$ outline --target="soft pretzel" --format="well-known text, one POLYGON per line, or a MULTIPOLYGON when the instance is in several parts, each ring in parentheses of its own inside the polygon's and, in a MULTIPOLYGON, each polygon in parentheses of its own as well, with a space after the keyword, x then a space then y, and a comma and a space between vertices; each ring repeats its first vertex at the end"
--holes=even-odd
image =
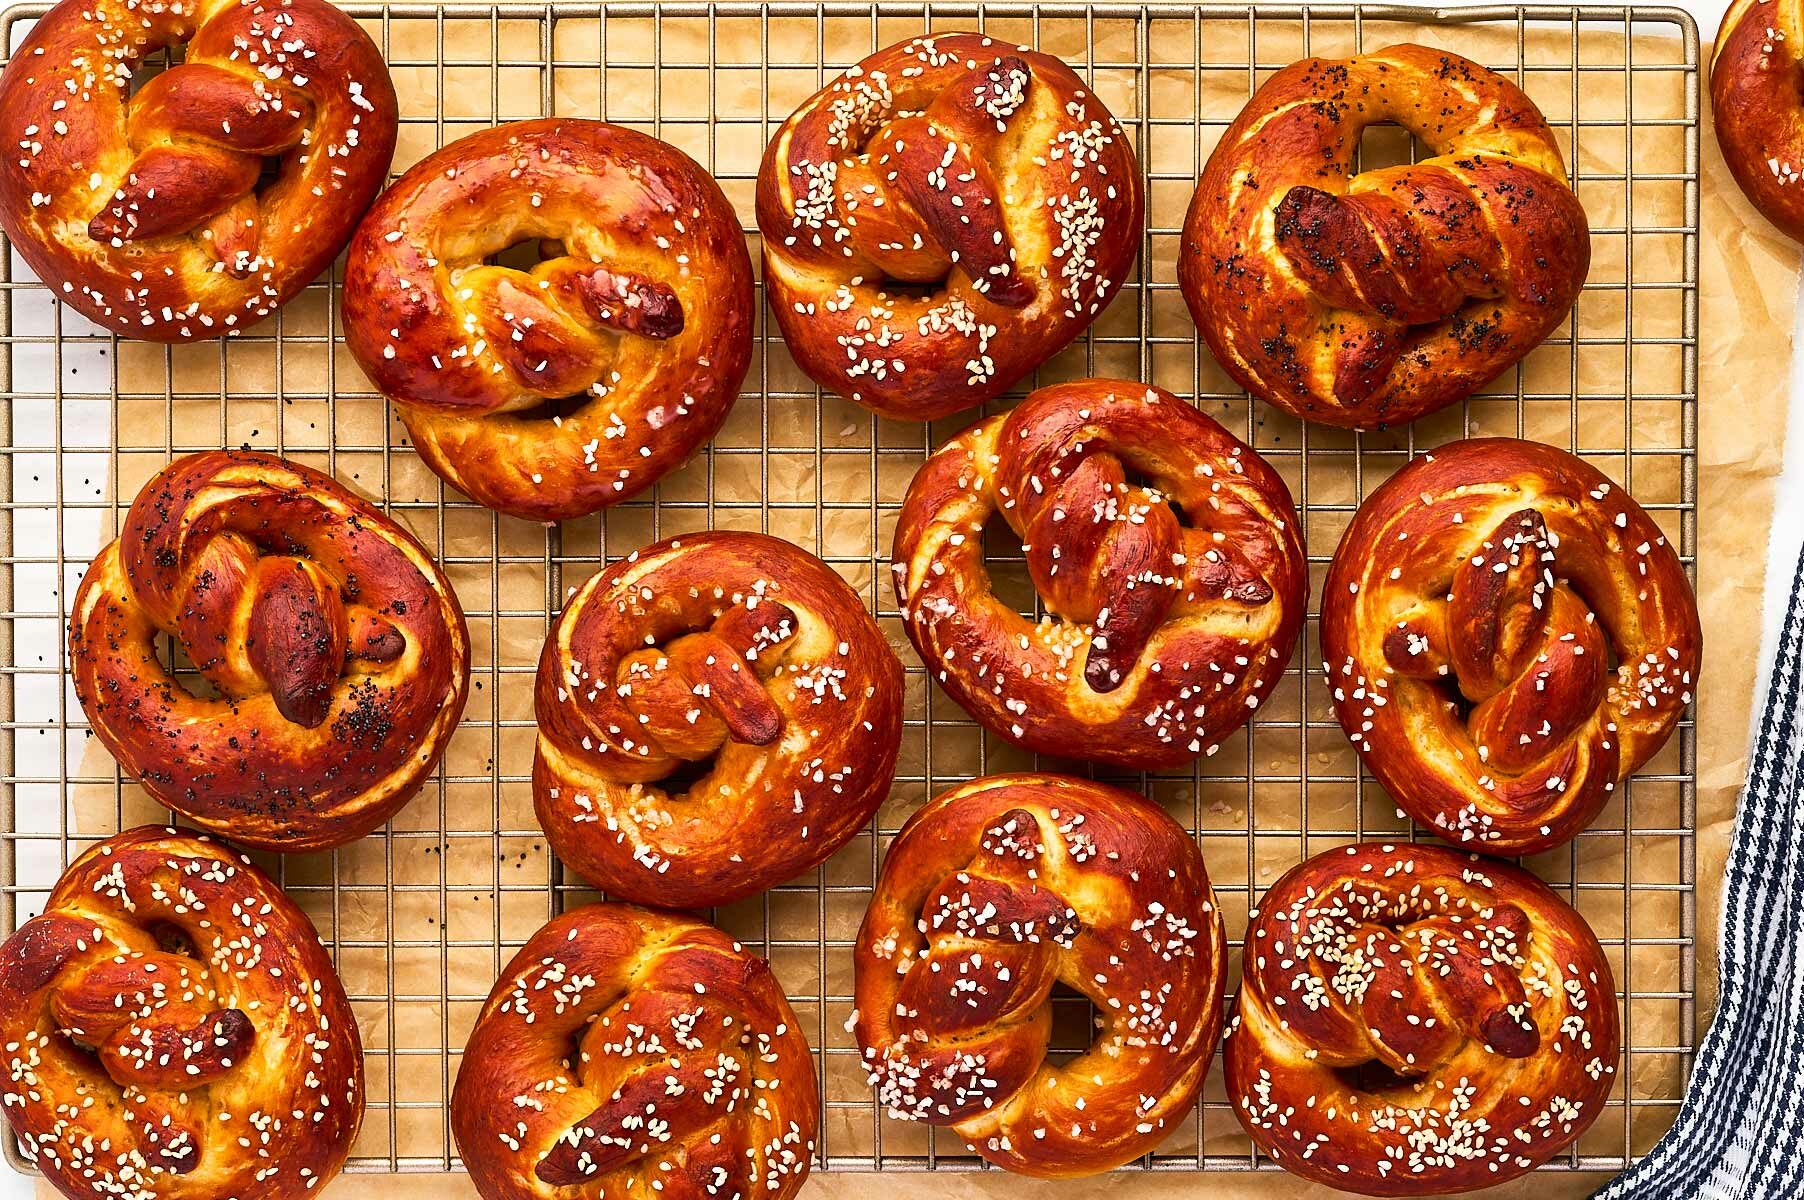
POLYGON ((115 835, 84 852, 61 877, 44 908, 0 946, 0 1104, 27 1159, 70 1200, 295 1200, 313 1195, 337 1174, 349 1152, 365 1109, 361 1044, 348 1000, 312 925, 270 879, 243 857, 208 839, 175 829, 144 826, 115 835))
POLYGON ((874 1085, 890 1116, 950 1127, 985 1158, 1010 1170, 1040 1177, 1080 1176, 1110 1170, 1154 1149, 1192 1109, 1221 1029, 1225 948, 1223 925, 1197 845, 1171 817, 1141 796, 1097 783, 1052 774, 980 778, 937 797, 908 821, 889 850, 856 943, 854 1030, 874 1085), (1060 981, 1090 998, 1097 1016, 1096 1038, 1078 1057, 1056 1064, 1046 1059, 1052 1026, 1051 989, 1060 981))
POLYGON ((1291 1173, 1334 1188, 1373 1195, 1435 1195, 1481 1188, 1523 1174, 1571 1145, 1600 1114, 1617 1075, 1619 1032, 1614 983, 1606 955, 1580 915, 1529 873, 1503 862, 1429 845, 1367 843, 1329 850, 1294 867, 1266 892, 1250 920, 1237 1008, 1222 1049, 1228 1095, 1251 1139, 1291 1173))
POLYGON ((1511 81, 1455 54, 1407 44, 1343 60, 1305 59, 1274 74, 1254 96, 1211 154, 1188 213, 1179 261, 1180 284, 1191 313, 1218 361, 1247 390, 1301 419, 1357 428, 1399 424, 1461 400, 1517 362, 1560 325, 1581 289, 1590 263, 1589 229, 1551 132, 1533 102, 1511 81), (1388 120, 1404 126, 1433 150, 1422 162, 1354 173, 1363 129, 1388 120))
POLYGON ((797 364, 822 386, 889 418, 927 420, 972 407, 1002 393, 1080 334, 1124 285, 1143 237, 1143 200, 1139 166, 1129 140, 1101 100, 1058 58, 975 34, 951 33, 914 38, 871 55, 801 105, 769 143, 759 174, 757 212, 764 250, 764 277, 773 315, 797 364))
POLYGON ((1661 748, 1694 696, 1702 639, 1694 595, 1678 556, 1636 500, 1587 463, 1556 448, 1509 438, 1455 442, 1409 464, 1369 495, 1350 523, 1326 577, 1320 622, 1321 651, 1337 717, 1373 774, 1403 809, 1447 839, 1491 854, 1531 854, 1568 841, 1595 818, 1613 790, 1661 748))
POLYGON ((920 468, 903 502, 891 563, 905 628, 935 680, 985 727, 1014 744, 1036 751, 1142 768, 1177 765, 1214 750, 1274 688, 1291 656, 1304 614, 1308 578, 1294 506, 1282 479, 1258 455, 1190 405, 1155 387, 1119 381, 1091 380, 1039 389, 1013 410, 967 429, 920 468), (1023 617, 994 593, 985 562, 983 528, 997 514, 1022 538, 1029 576, 1049 612, 1036 622, 1023 617))
POLYGON ((596 121, 560 118, 503 125, 456 140, 412 167, 380 200, 360 225, 347 258, 343 313, 347 343, 366 375, 395 405, 419 453, 437 474, 484 505, 526 519, 555 521, 588 515, 646 489, 715 435, 727 416, 749 365, 756 303, 744 235, 732 206, 706 171, 678 149, 641 133, 596 121), (540 261, 527 271, 488 260, 521 242, 537 242, 540 261))
POLYGON ((809 1046, 768 964, 710 925, 689 917, 611 903, 582 907, 558 917, 534 935, 506 967, 479 1015, 462 1059, 449 1109, 463 1164, 483 1200, 611 1200, 615 1197, 665 1197, 674 1200, 787 1200, 798 1192, 809 1171, 819 1122, 819 1099, 809 1046))
POLYGON ((256 848, 287 852, 320 850, 348 843, 384 823, 415 793, 443 753, 465 703, 469 669, 468 628, 450 584, 417 541, 396 523, 324 474, 264 453, 218 450, 177 459, 149 482, 134 500, 118 540, 105 547, 85 573, 70 616, 70 652, 75 689, 96 737, 153 798, 215 833, 256 848), (169 635, 217 696, 190 691, 158 654, 161 635, 169 635))
POLYGON ((658 542, 593 577, 571 597, 546 642, 539 666, 535 701, 539 732, 533 784, 537 815, 555 852, 578 874, 616 897, 680 908, 703 908, 742 898, 814 868, 865 826, 889 790, 900 745, 902 667, 858 597, 825 563, 789 543, 759 533, 704 532, 658 542))
POLYGON ((1724 159, 1746 196, 1773 224, 1795 240, 1804 241, 1804 82, 1804 4, 1799 0, 1737 0, 1726 13, 1717 37, 1711 64, 1710 85, 1715 131, 1724 159))
POLYGON ((0 79, 0 219, 13 246, 59 299, 99 325, 125 336, 164 342, 212 338, 250 326, 284 304, 329 265, 388 176, 397 130, 396 96, 380 51, 356 22, 324 0, 63 0, 33 24, 0 79), (134 76, 153 53, 185 42, 183 59, 133 90, 134 76))

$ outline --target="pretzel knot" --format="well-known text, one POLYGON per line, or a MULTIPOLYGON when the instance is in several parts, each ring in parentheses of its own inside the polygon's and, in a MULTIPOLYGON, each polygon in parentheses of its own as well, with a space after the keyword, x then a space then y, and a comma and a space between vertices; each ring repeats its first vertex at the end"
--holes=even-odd
POLYGON ((417 541, 383 514, 321 473, 263 453, 227 451, 193 455, 174 461, 144 487, 128 512, 120 538, 102 551, 84 576, 70 620, 70 649, 76 690, 96 736, 155 799, 236 842, 277 851, 316 850, 344 844, 382 824, 410 798, 438 761, 461 715, 468 683, 468 632, 451 586, 417 541), (167 633, 217 696, 191 691, 164 663, 156 642, 167 633))
POLYGON ((892 1117, 950 1126, 987 1159, 1015 1171, 1048 1178, 1092 1174, 1116 1167, 1152 1149, 1190 1111, 1214 1049, 1222 1012, 1224 934, 1196 843, 1164 812, 1138 794, 1053 774, 984 777, 937 797, 908 821, 889 851, 857 941, 855 1032, 879 1097, 892 1117), (1077 1058, 1061 1064, 1047 1060, 1053 1029, 1053 987, 1061 981, 1089 996, 1097 1014, 1096 1038, 1077 1058))
POLYGON ((926 420, 971 407, 1008 389, 1086 328, 1125 281, 1142 235, 1143 205, 1138 164, 1127 138, 1103 104, 1064 63, 1048 55, 960 32, 920 38, 879 50, 804 103, 771 140, 760 171, 757 204, 772 311, 798 364, 821 385, 888 417, 926 420))
POLYGON ((716 929, 694 919, 617 904, 598 904, 569 911, 537 932, 503 972, 482 1009, 463 1056, 449 1109, 460 1153, 477 1189, 488 1200, 548 1200, 553 1196, 792 1197, 808 1174, 819 1118, 819 1099, 808 1045, 769 967, 716 929))
POLYGON ((969 428, 920 468, 904 501, 891 559, 907 634, 943 688, 989 730, 1028 749, 1138 767, 1175 765, 1215 749, 1275 686, 1291 655, 1303 617, 1308 580, 1292 500, 1282 480, 1259 456, 1193 407, 1157 388, 1105 379, 1040 388, 1013 411, 969 428), (1051 614, 1033 623, 994 594, 985 562, 983 529, 998 513, 1022 540, 1029 577, 1051 614))
POLYGON ((1272 75, 1222 138, 1203 172, 1186 221, 1178 274, 1190 311, 1218 360, 1248 391, 1302 419, 1357 428, 1399 424, 1463 399, 1518 361, 1561 325, 1581 289, 1590 263, 1589 231, 1584 211, 1568 186, 1558 146, 1535 104, 1511 81, 1457 55, 1406 44, 1344 60, 1305 59, 1272 75), (1363 129, 1389 121, 1402 125, 1433 150, 1422 162, 1354 173, 1363 129))
POLYGON ((64 0, 36 23, 0 78, 0 142, 17 152, 0 158, 0 218, 13 245, 59 297, 91 320, 122 335, 169 342, 214 337, 248 326, 290 299, 330 263, 387 177, 396 137, 396 99, 381 53, 353 19, 321 0, 182 0, 158 5, 137 0, 64 0), (187 43, 183 60, 131 90, 134 75, 151 55, 175 43, 187 43))
POLYGON ((374 385, 393 402, 422 457, 437 474, 484 505, 523 518, 552 522, 588 515, 646 489, 716 434, 727 416, 749 364, 756 303, 743 233, 732 207, 708 173, 675 147, 627 129, 594 121, 564 118, 507 124, 454 141, 410 169, 367 214, 348 253, 343 308, 347 344, 374 385), (491 261, 519 243, 535 247, 538 261, 527 269, 491 261))
POLYGON ((1572 1144, 1597 1117, 1612 1088, 1620 1048, 1614 985, 1605 954, 1580 915, 1524 870, 1435 846, 1361 844, 1325 852, 1293 868, 1268 890, 1251 917, 1237 1010, 1223 1047, 1228 1094, 1251 1138, 1295 1175, 1334 1187, 1377 1195, 1439 1194, 1499 1183, 1529 1170, 1572 1144))
POLYGON ((1797 0, 1737 0, 1725 15, 1716 40, 1710 72, 1710 87, 1715 127, 1724 158, 1744 193, 1768 220, 1793 239, 1804 242, 1804 57, 1804 5, 1797 0))
POLYGON ((148 826, 120 833, 82 854, 59 881, 42 914, 25 923, 0 949, 0 1044, 6 1047, 0 1102, 25 1154, 62 1193, 77 1200, 117 1196, 187 1198, 245 1195, 277 1200, 306 1196, 333 1177, 345 1161, 364 1111, 361 1048, 347 998, 311 925, 266 876, 241 857, 204 838, 148 826))
POLYGON ((1702 644, 1695 601, 1681 562, 1654 521, 1632 498, 1583 461, 1551 447, 1507 438, 1456 442, 1408 465, 1371 494, 1350 524, 1327 575, 1321 618, 1322 652, 1337 717, 1372 772, 1401 807, 1444 837, 1494 854, 1530 854, 1564 843, 1593 821, 1617 787, 1659 750, 1692 700, 1702 644))
POLYGON ((856 595, 826 564, 788 543, 757 533, 708 532, 659 542, 596 575, 572 596, 549 636, 540 660, 535 701, 539 732, 534 778, 535 808, 552 847, 574 871, 611 894, 668 907, 697 908, 726 903, 815 868, 868 822, 890 786, 901 739, 901 665, 856 595))

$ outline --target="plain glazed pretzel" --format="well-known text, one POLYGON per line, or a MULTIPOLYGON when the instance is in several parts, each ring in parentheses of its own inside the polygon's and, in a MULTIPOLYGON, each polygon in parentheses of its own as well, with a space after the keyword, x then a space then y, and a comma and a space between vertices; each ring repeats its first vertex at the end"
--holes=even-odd
POLYGON ((1680 560, 1660 529, 1634 499, 1585 462, 1554 447, 1511 439, 1475 439, 1444 446, 1408 465, 1370 494, 1347 529, 1326 578, 1320 623, 1321 650, 1337 717, 1375 777, 1405 811, 1449 840, 1490 854, 1530 854, 1566 842, 1594 819, 1617 786, 1661 748, 1694 696, 1702 642, 1695 598, 1680 560))
POLYGON ((568 911, 537 932, 505 968, 484 1005, 464 1051, 449 1109, 463 1163, 483 1200, 612 1200, 616 1197, 661 1197, 670 1200, 789 1200, 807 1177, 818 1132, 819 1100, 810 1048, 769 965, 711 926, 688 917, 609 902, 568 911))
POLYGON ((571 597, 544 645, 534 697, 539 730, 533 787, 538 820, 562 862, 613 896, 671 907, 700 908, 730 902, 811 870, 865 826, 889 791, 901 739, 902 667, 856 594, 825 563, 791 544, 759 533, 705 532, 658 542, 594 576, 571 597))
POLYGON ((819 384, 888 418, 927 420, 972 407, 1005 391, 1081 333, 1123 286, 1142 241, 1143 203, 1139 167, 1129 140, 1100 99, 1058 58, 975 34, 949 33, 911 39, 872 54, 800 106, 769 143, 759 175, 757 210, 771 308, 795 362, 819 384))
POLYGON ((1585 212, 1568 186, 1560 152, 1539 110, 1516 84, 1455 54, 1406 44, 1344 60, 1304 59, 1267 79, 1212 153, 1189 209, 1179 261, 1180 284, 1193 316, 1219 363, 1253 394, 1305 420, 1359 428, 1399 424, 1463 399, 1526 355, 1564 321, 1587 275, 1591 248, 1585 212), (1387 120, 1401 124, 1430 147, 1433 155, 1417 163, 1354 173, 1363 129, 1387 120))
POLYGON ((218 450, 177 459, 144 486, 131 506, 120 534, 89 566, 74 600, 69 635, 74 686, 97 738, 154 799, 236 843, 282 852, 321 850, 350 842, 382 824, 414 794, 442 755, 464 707, 469 673, 468 631, 456 595, 426 551, 399 525, 324 474, 265 453, 218 450), (162 635, 170 636, 215 694, 192 689, 173 674, 158 651, 162 635))
POLYGON ((1619 1050, 1617 1002, 1608 958, 1580 915, 1529 873, 1509 864, 1432 845, 1367 843, 1329 850, 1294 867, 1267 891, 1251 916, 1237 1007, 1222 1048, 1228 1096, 1251 1139, 1291 1173, 1330 1187, 1373 1195, 1436 1195, 1485 1187, 1521 1175, 1571 1145, 1600 1114, 1615 1082, 1619 1050))
POLYGON ((371 382, 393 402, 422 458, 440 477, 488 507, 525 519, 556 521, 587 515, 644 491, 717 433, 736 398, 750 360, 756 304, 745 238, 733 208, 707 172, 675 147, 635 131, 597 121, 561 118, 507 124, 456 140, 415 165, 380 200, 360 225, 347 258, 343 313, 347 343, 371 382), (490 260, 519 243, 536 244, 539 261, 528 270, 490 260))
POLYGON ((88 848, 63 874, 43 909, 0 946, 0 1104, 26 1157, 70 1200, 224 1200, 228 1197, 291 1200, 312 1196, 336 1175, 352 1147, 364 1110, 362 1047, 349 1002, 312 925, 267 876, 236 852, 185 831, 144 825, 88 848))
POLYGON ((881 1102, 892 1117, 948 1126, 985 1158, 1010 1170, 1040 1177, 1081 1176, 1109 1170, 1152 1150, 1190 1113, 1221 1030, 1225 943, 1223 925, 1196 842, 1168 815, 1139 794, 1057 774, 983 777, 938 796, 911 818, 889 848, 856 944, 854 1031, 881 1102), (1048 1062, 1055 982, 1089 996, 1098 1019, 1094 1039, 1076 1058, 1048 1062))
POLYGON ((355 21, 324 0, 64 0, 36 22, 0 77, 0 218, 11 244, 58 298, 103 327, 128 337, 170 342, 217 337, 249 326, 274 311, 328 267, 387 178, 398 129, 395 94, 381 52, 355 21), (156 51, 185 42, 184 59, 132 90, 134 75, 156 51))
POLYGON ((1177 765, 1214 750, 1273 689, 1290 659, 1304 614, 1308 580, 1294 506, 1282 479, 1262 458, 1192 406, 1157 388, 1123 381, 1090 380, 1038 389, 1012 411, 969 428, 920 468, 904 500, 892 552, 895 585, 906 630, 934 679, 989 730, 1030 750, 1142 768, 1177 765), (983 529, 997 515, 1022 539, 1029 576, 1049 613, 1037 622, 1024 617, 994 592, 986 561, 983 529))
POLYGON ((1715 130, 1723 156, 1742 190, 1761 213, 1793 239, 1804 242, 1804 4, 1798 0, 1737 0, 1725 15, 1715 43, 1710 72, 1710 88, 1715 130))

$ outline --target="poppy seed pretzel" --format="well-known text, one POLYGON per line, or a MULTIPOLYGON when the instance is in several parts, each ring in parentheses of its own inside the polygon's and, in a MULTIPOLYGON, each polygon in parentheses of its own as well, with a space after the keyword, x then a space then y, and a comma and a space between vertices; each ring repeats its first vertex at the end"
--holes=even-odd
POLYGON ((1124 284, 1142 239, 1143 203, 1139 166, 1127 136, 1097 96, 1065 64, 1051 56, 967 32, 919 37, 873 53, 804 103, 775 134, 760 168, 757 208, 771 308, 796 363, 820 385, 889 418, 927 420, 969 408, 1000 394, 1066 345, 1093 321, 1124 284))
POLYGON ((572 596, 548 636, 538 668, 535 702, 539 731, 533 781, 535 809, 552 847, 571 869, 613 896, 671 907, 704 908, 754 894, 815 867, 864 827, 889 791, 901 740, 902 666, 858 597, 825 562, 780 539, 754 533, 704 532, 657 542, 595 575, 572 596))
POLYGON ((1222 1017, 1225 941, 1222 920, 1196 843, 1170 816, 1139 794, 1057 774, 983 777, 936 797, 908 821, 888 851, 856 944, 854 1030, 880 1101, 892 1117, 948 1126, 985 1158, 1019 1174, 1068 1178, 1111 1170, 1155 1148, 1190 1113, 1214 1051, 1222 1017), (1055 981, 1089 996, 1098 1018, 1095 1039, 1078 1057, 1057 1064, 1047 1059, 1055 981))
POLYGON ((1710 92, 1716 135, 1725 160, 1744 193, 1768 220, 1793 239, 1804 242, 1804 56, 1804 3, 1799 0, 1737 0, 1726 12, 1716 40, 1710 70, 1710 92))
POLYGON ((114 836, 82 853, 61 877, 43 909, 0 946, 0 1104, 26 1157, 70 1200, 223 1200, 227 1197, 292 1200, 313 1195, 337 1174, 352 1147, 364 1110, 362 1047, 348 999, 308 918, 250 861, 203 836, 146 825, 114 836))
POLYGON ((1026 749, 1142 768, 1177 765, 1214 751, 1270 693, 1290 660, 1306 606, 1307 576, 1294 505, 1281 478, 1262 458, 1192 406, 1157 388, 1123 381, 1090 380, 1038 389, 1012 411, 972 426, 920 468, 904 500, 891 557, 904 627, 935 680, 986 728, 1026 749), (1031 622, 994 593, 985 559, 984 528, 998 514, 1022 539, 1029 576, 1049 615, 1031 622))
POLYGON ((1269 888, 1250 917, 1241 988, 1222 1054, 1228 1095, 1250 1137, 1289 1172, 1330 1187, 1373 1195, 1435 1195, 1489 1186, 1523 1174, 1571 1145, 1600 1114, 1615 1082, 1620 1040, 1614 983, 1605 953, 1580 915, 1530 874, 1509 864, 1432 845, 1367 843, 1329 850, 1296 866, 1269 888))
POLYGON ((396 96, 380 51, 354 20, 324 0, 63 0, 33 24, 0 79, 0 220, 12 245, 58 298, 103 327, 124 336, 170 343, 213 338, 250 326, 284 304, 330 264, 387 178, 397 133, 396 96), (183 59, 132 90, 134 73, 162 48, 186 42, 183 59), (272 178, 263 181, 266 160, 278 161, 272 178))
POLYGON ((533 935, 503 971, 482 1009, 463 1054, 450 1104, 451 1123, 462 1159, 482 1200, 611 1200, 615 1197, 667 1197, 671 1200, 789 1200, 807 1177, 818 1132, 819 1100, 810 1048, 768 964, 713 927, 690 917, 612 903, 584 906, 559 916, 533 935))
POLYGON ((89 566, 74 600, 69 635, 74 687, 97 738, 153 798, 219 835, 259 849, 297 853, 344 845, 384 823, 414 794, 441 758, 460 718, 468 690, 469 651, 467 625, 451 585, 417 541, 382 512, 320 472, 258 451, 217 451, 180 457, 144 486, 130 508, 120 535, 89 566), (169 634, 217 696, 191 690, 164 665, 157 642, 169 634))
POLYGON ((1320 623, 1322 654, 1337 717, 1372 773, 1401 808, 1449 840, 1490 854, 1532 854, 1566 842, 1594 820, 1615 789, 1664 745, 1694 696, 1702 646, 1696 602, 1683 566, 1656 523, 1629 495, 1580 458, 1549 446, 1512 439, 1472 439, 1442 447, 1409 464, 1367 497, 1350 524, 1326 576, 1320 623))
POLYGON ((1356 428, 1396 425, 1463 399, 1522 358, 1564 321, 1588 274, 1590 247, 1587 217, 1568 185, 1559 149, 1540 111, 1514 83, 1456 54, 1405 44, 1343 60, 1305 59, 1278 72, 1264 83, 1210 155, 1188 213, 1179 260, 1180 284, 1194 319, 1220 364, 1253 394, 1301 419, 1356 428), (1389 120, 1401 124, 1431 148, 1421 162, 1353 173, 1363 129, 1389 120))
POLYGON ((369 379, 394 405, 421 456, 438 475, 485 506, 525 519, 549 522, 582 517, 632 497, 672 471, 720 430, 750 363, 756 303, 744 233, 729 201, 705 169, 675 147, 627 128, 592 120, 558 118, 506 124, 455 140, 416 164, 369 210, 348 250, 343 302, 346 342, 369 379), (536 245, 539 261, 525 270, 491 259, 521 242, 536 245))

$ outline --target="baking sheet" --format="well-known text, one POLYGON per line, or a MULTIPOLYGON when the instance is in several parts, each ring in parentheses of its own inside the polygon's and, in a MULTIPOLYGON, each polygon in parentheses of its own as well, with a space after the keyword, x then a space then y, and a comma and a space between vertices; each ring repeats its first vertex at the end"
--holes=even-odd
MULTIPOLYGON (((1644 1152, 1670 1123, 1697 1028, 1710 1011, 1722 858, 1745 753, 1767 527, 1783 432, 1796 255, 1741 202, 1705 133, 1699 160, 1685 135, 1695 48, 1621 21, 1435 26, 1315 10, 1310 20, 1238 9, 1148 20, 1103 15, 1006 18, 991 7, 986 29, 1092 66, 1092 84, 1133 133, 1151 170, 1145 279, 1039 378, 1137 374, 1198 400, 1274 462, 1303 505, 1316 579, 1359 498, 1416 450, 1468 433, 1518 433, 1581 449, 1646 503, 1697 564, 1708 639, 1698 728, 1687 727, 1583 839, 1529 864, 1573 897, 1612 950, 1636 1048, 1619 1098, 1564 1166, 1644 1152), (1480 398, 1387 435, 1308 429, 1242 397, 1198 347, 1173 279, 1176 235, 1196 170, 1261 68, 1408 39, 1444 46, 1519 74, 1571 150, 1575 100, 1582 113, 1576 171, 1597 238, 1577 323, 1480 398), (1689 205, 1701 205, 1699 343, 1688 348, 1686 228, 1689 205), (1686 420, 1696 416, 1696 509, 1686 497, 1686 420), (1703 388, 1694 412, 1684 399, 1691 354, 1703 388)), ((882 566, 897 505, 915 464, 976 414, 923 427, 881 421, 808 385, 769 330, 740 403, 714 448, 641 500, 550 534, 443 494, 342 348, 331 348, 333 295, 323 286, 296 300, 276 326, 229 344, 166 349, 65 338, 56 365, 64 410, 50 484, 60 496, 56 617, 91 549, 110 533, 139 485, 175 451, 250 442, 326 468, 389 508, 439 554, 471 615, 475 675, 469 707, 442 774, 384 834, 335 853, 269 863, 333 944, 368 1048, 371 1108, 356 1150, 360 1168, 421 1170, 450 1163, 442 1106, 470 1020, 502 962, 553 910, 590 898, 551 863, 530 812, 531 676, 550 611, 598 565, 656 538, 707 526, 765 529, 825 555, 871 603, 904 661, 913 664, 882 566), (75 406, 100 428, 66 436, 71 398, 98 383, 98 404, 75 406)), ((773 126, 840 65, 923 28, 916 16, 708 16, 705 9, 546 20, 525 8, 442 19, 396 8, 366 23, 395 65, 404 118, 397 173, 442 142, 496 121, 550 114, 603 116, 659 134, 712 166, 748 225, 757 159, 773 126)), ((900 779, 877 824, 811 878, 715 914, 722 926, 770 956, 825 1064, 825 1153, 843 1168, 882 1154, 885 1168, 960 1164, 957 1139, 875 1116, 848 1034, 851 942, 882 843, 927 795, 975 773, 1031 766, 1030 758, 984 736, 913 669, 900 779)), ((1279 692, 1247 732, 1194 772, 1116 779, 1146 788, 1198 833, 1236 942, 1249 899, 1301 856, 1354 837, 1407 834, 1389 801, 1359 774, 1316 677, 1313 629, 1279 692)), ((78 838, 166 815, 116 776, 105 753, 72 733, 48 826, 19 767, 12 829, 20 884, 78 852, 78 838)), ((1203 1116, 1155 1157, 1161 1169, 1253 1165, 1216 1074, 1205 1088, 1203 1116)), ((942 1172, 884 1180, 903 1193, 985 1196, 1021 1185, 997 1175, 942 1172)), ((341 1196, 471 1195, 463 1179, 339 1182, 341 1196)), ((1195 1190, 1194 1174, 1126 1170, 1118 1184, 1147 1197, 1195 1190)), ((1212 1189, 1311 1194, 1271 1170, 1211 1179, 1212 1189)), ((1556 1171, 1498 1193, 1581 1194, 1597 1177, 1556 1171)), ((809 1185, 818 1196, 869 1194, 870 1176, 834 1170, 809 1185)), ((1368 135, 1369 162, 1407 155, 1408 140, 1383 129, 1368 135)), ((1031 604, 1019 565, 997 562, 1000 583, 1031 604)), ((1060 1010, 1063 1036, 1081 1038, 1085 1013, 1073 1003, 1060 1010)), ((1034 1186, 1046 1196, 1093 1194, 1095 1183, 1034 1186)), ((31 495, 24 456, 14 455, 14 500, 31 495)), ((18 888, 14 921, 35 912, 33 891, 18 888)), ((15 625, 15 656, 25 660, 28 631, 15 625)))

